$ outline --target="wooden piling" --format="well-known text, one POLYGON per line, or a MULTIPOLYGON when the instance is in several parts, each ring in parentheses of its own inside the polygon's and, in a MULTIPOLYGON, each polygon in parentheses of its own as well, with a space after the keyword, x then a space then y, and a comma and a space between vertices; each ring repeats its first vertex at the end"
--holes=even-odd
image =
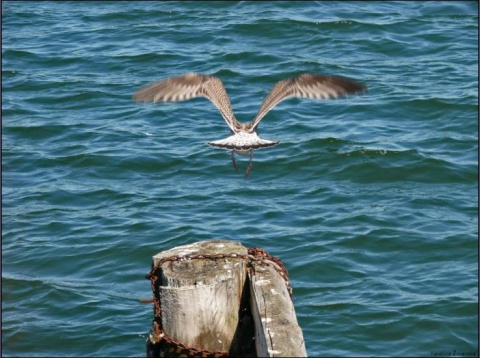
POLYGON ((177 247, 160 253, 154 256, 152 270, 147 277, 151 279, 154 296, 154 311, 155 317, 147 343, 147 357, 188 355, 243 356, 265 356, 269 357, 294 356, 306 356, 302 332, 298 325, 289 291, 288 279, 277 263, 265 257, 256 257, 253 251, 234 241, 212 240, 177 247))
POLYGON ((255 337, 256 353, 258 357, 307 357, 302 330, 298 324, 293 303, 284 280, 273 266, 263 266, 253 263, 253 270, 249 270, 250 288, 250 302, 255 328, 255 337))

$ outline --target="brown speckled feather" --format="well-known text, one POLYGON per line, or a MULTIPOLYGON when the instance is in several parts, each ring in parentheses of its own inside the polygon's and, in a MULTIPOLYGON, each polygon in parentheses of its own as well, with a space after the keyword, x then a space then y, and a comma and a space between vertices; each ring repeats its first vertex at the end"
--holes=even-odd
POLYGON ((263 117, 275 106, 282 101, 289 98, 294 97, 317 99, 325 99, 336 98, 347 95, 349 93, 355 93, 366 90, 366 87, 349 79, 337 76, 328 76, 306 73, 295 77, 289 78, 278 82, 266 97, 253 121, 249 124, 252 131, 256 128, 263 117))
POLYGON ((149 102, 153 101, 155 103, 160 101, 167 102, 185 101, 196 97, 203 96, 210 100, 219 110, 229 127, 234 131, 238 130, 242 127, 235 117, 227 93, 222 82, 219 78, 212 76, 193 73, 189 73, 178 77, 172 77, 162 81, 156 82, 142 89, 134 94, 133 98, 138 101, 149 102))

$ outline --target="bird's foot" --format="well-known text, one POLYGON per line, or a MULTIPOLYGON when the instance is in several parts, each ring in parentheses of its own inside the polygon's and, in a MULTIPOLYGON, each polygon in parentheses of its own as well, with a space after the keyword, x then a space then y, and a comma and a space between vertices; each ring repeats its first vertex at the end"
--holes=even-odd
POLYGON ((245 178, 249 178, 248 177, 253 166, 252 160, 253 158, 253 151, 250 151, 250 160, 246 171, 245 178))
POLYGON ((249 175, 253 166, 252 162, 251 164, 250 162, 249 164, 246 171, 245 176, 245 178, 248 178, 249 175))
POLYGON ((235 153, 232 149, 231 156, 233 165, 236 171, 237 172, 238 172, 238 168, 235 157, 235 153))

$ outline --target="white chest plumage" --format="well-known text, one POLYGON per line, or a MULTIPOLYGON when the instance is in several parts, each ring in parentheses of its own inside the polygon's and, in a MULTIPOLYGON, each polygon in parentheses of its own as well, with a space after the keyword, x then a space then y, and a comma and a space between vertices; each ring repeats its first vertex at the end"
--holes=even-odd
POLYGON ((208 142, 206 143, 211 146, 234 150, 239 154, 246 155, 252 150, 270 147, 277 145, 280 142, 262 139, 258 136, 256 132, 250 133, 244 132, 246 131, 241 131, 230 136, 224 139, 208 142))

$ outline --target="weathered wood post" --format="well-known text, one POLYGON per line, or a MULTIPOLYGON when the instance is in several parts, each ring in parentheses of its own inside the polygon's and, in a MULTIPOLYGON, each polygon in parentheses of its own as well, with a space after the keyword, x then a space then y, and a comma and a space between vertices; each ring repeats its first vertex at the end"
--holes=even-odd
POLYGON ((284 265, 267 259, 260 263, 252 262, 252 270, 249 270, 250 288, 250 305, 255 326, 255 335, 256 353, 258 357, 307 357, 302 331, 297 320, 292 300, 291 290, 286 277, 282 275, 284 265), (270 265, 265 265, 266 261, 270 265))
POLYGON ((306 356, 302 332, 298 326, 291 298, 287 272, 280 260, 269 255, 260 249, 248 249, 235 241, 211 240, 177 247, 154 255, 152 269, 147 278, 151 279, 154 298, 154 320, 147 344, 147 356, 152 357, 185 355, 226 357, 231 356, 306 356))

